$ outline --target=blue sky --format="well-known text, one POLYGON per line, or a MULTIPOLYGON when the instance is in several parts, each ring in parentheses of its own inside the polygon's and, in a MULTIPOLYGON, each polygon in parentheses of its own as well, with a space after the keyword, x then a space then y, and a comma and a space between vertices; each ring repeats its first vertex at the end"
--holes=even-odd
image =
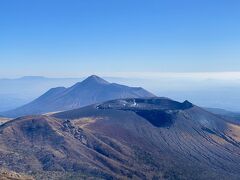
POLYGON ((235 72, 240 71, 240 20, 240 0, 138 0, 13 0, 1 0, 0 5, 0 77, 11 77, 27 75, 38 75, 59 77, 68 76, 74 77, 89 74, 106 74, 111 75, 118 74, 155 72, 159 73, 164 72, 235 72))

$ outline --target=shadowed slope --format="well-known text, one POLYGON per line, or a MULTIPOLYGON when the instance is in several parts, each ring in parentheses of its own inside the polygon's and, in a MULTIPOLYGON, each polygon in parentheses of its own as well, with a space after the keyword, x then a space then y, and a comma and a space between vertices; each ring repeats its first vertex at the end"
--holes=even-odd
MULTIPOLYGON (((157 168, 162 168, 163 176, 167 179, 173 179, 177 178, 184 179, 219 179, 217 178, 226 179, 238 179, 240 170, 238 164, 240 161, 240 144, 239 139, 240 135, 238 132, 239 126, 231 124, 220 118, 200 108, 193 105, 187 101, 180 103, 164 98, 156 98, 152 99, 132 99, 111 101, 98 105, 56 114, 55 116, 61 118, 75 119, 87 117, 101 118, 103 119, 87 126, 95 131, 104 133, 107 137, 113 137, 122 142, 133 145, 146 152, 150 153, 151 161, 157 164, 157 168)), ((148 158, 143 156, 144 161, 148 158)))

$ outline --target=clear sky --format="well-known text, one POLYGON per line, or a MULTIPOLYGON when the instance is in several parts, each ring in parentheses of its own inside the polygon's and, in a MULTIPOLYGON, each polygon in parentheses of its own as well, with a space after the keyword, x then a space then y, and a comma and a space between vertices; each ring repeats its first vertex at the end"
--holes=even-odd
POLYGON ((240 0, 235 0, 0 0, 0 77, 5 77, 29 75, 58 76, 79 76, 87 74, 113 74, 117 72, 135 72, 139 73, 148 72, 207 72, 240 71, 240 0))

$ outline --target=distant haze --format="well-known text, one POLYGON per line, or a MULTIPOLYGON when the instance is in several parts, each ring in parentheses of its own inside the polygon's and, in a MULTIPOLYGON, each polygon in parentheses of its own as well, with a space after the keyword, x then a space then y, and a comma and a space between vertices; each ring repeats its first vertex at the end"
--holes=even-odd
MULTIPOLYGON (((197 78, 196 75, 191 77, 181 77, 171 76, 168 78, 167 76, 157 77, 134 77, 103 77, 108 81, 127 85, 131 86, 142 87, 159 96, 169 97, 170 98, 181 101, 188 100, 199 106, 221 108, 233 111, 240 111, 240 98, 239 94, 240 90, 240 80, 231 78, 225 79, 216 78, 212 77, 211 79, 205 78, 197 78)), ((77 82, 81 81, 85 78, 54 78, 34 77, 30 77, 25 77, 17 79, 0 79, 0 111, 4 111, 12 109, 31 101, 51 88, 60 86, 69 87, 77 82)))

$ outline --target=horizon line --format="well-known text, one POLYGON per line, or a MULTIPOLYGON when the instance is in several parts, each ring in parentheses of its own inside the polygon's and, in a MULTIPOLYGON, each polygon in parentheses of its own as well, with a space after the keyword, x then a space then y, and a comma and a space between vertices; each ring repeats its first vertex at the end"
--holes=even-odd
POLYGON ((7 77, 0 77, 0 79, 18 79, 30 77, 34 78, 60 78, 58 79, 65 78, 85 78, 94 74, 95 75, 105 78, 121 78, 132 79, 130 78, 139 79, 149 79, 170 78, 191 79, 206 79, 227 80, 240 80, 240 71, 232 71, 212 72, 214 71, 209 72, 203 71, 205 72, 115 72, 101 73, 103 72, 95 73, 91 73, 71 74, 72 75, 67 74, 63 75, 64 74, 52 75, 19 75, 7 77))

